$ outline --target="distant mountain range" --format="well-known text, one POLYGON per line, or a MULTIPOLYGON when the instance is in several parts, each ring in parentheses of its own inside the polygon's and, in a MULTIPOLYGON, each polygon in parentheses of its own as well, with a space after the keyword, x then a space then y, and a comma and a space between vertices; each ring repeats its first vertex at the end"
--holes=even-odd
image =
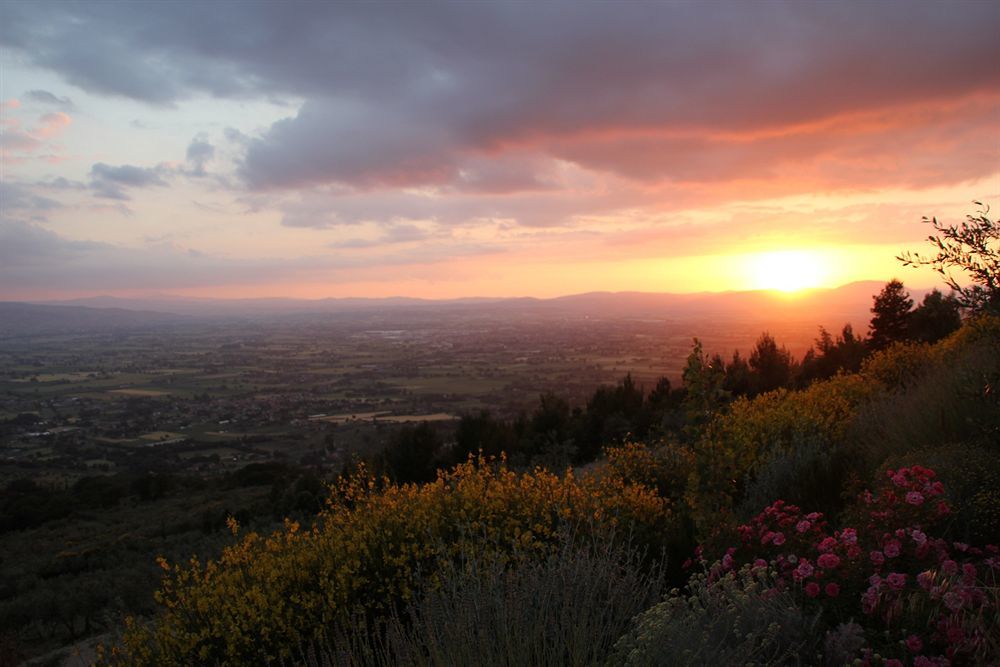
MULTIPOLYGON (((334 298, 311 300, 276 298, 250 299, 211 299, 164 296, 144 298, 123 298, 104 296, 38 303, 0 302, 0 336, 58 332, 121 330, 213 319, 269 319, 277 317, 367 314, 430 314, 437 311, 458 315, 577 319, 646 319, 683 322, 747 322, 792 321, 822 324, 834 330, 849 321, 863 331, 869 320, 872 297, 882 289, 883 283, 866 280, 831 289, 815 289, 789 294, 767 291, 680 294, 632 292, 597 292, 546 299, 530 298, 470 298, 447 300, 431 300, 401 297, 385 298, 334 298)), ((910 292, 916 301, 923 295, 922 290, 910 292)))
POLYGON ((188 318, 176 314, 123 308, 46 305, 18 302, 0 302, 0 338, 16 336, 63 333, 84 333, 145 328, 180 322, 188 318))

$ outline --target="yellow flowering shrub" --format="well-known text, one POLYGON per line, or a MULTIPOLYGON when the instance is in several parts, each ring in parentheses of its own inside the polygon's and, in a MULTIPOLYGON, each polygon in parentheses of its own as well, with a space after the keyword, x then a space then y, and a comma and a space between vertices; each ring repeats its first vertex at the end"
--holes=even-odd
POLYGON ((560 527, 571 526, 583 532, 632 536, 636 540, 653 540, 670 533, 674 517, 668 502, 648 487, 614 478, 577 480, 571 473, 560 476, 542 470, 521 474, 508 469, 504 463, 482 459, 462 464, 425 485, 388 486, 362 474, 342 481, 316 524, 308 530, 290 522, 270 536, 247 533, 213 562, 161 563, 166 575, 156 598, 163 610, 150 624, 130 623, 122 643, 110 660, 142 665, 257 664, 290 659, 296 650, 360 610, 374 619, 410 598, 419 577, 432 581, 441 564, 474 554, 496 552, 511 558, 542 558, 554 550, 560 527))

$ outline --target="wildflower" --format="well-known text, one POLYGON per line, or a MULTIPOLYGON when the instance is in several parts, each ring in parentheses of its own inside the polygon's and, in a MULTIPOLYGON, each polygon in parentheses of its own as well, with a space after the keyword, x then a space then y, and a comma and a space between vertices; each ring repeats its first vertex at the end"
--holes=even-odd
POLYGON ((924 501, 924 495, 917 491, 912 491, 907 493, 905 498, 907 503, 916 506, 922 505, 924 501))
POLYGON ((886 578, 887 583, 893 590, 900 590, 904 588, 906 582, 907 576, 906 574, 892 572, 886 578))

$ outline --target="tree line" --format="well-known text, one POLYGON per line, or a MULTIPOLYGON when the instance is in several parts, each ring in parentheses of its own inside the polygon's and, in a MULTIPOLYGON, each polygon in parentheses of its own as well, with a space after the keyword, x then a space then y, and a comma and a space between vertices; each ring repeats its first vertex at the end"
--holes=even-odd
POLYGON ((696 338, 678 386, 663 376, 649 389, 637 384, 629 373, 615 385, 598 387, 584 405, 573 406, 564 398, 550 392, 541 394, 534 410, 506 420, 486 410, 461 416, 452 434, 429 423, 403 426, 391 436, 382 453, 365 461, 369 468, 399 484, 433 481, 439 469, 449 468, 480 452, 490 456, 505 455, 512 466, 526 468, 537 466, 553 468, 586 464, 597 459, 605 446, 619 444, 630 438, 640 440, 668 436, 683 442, 693 436, 699 426, 736 397, 750 398, 779 389, 800 389, 843 372, 857 372, 868 355, 898 342, 937 342, 962 326, 962 304, 956 293, 945 295, 936 289, 926 294, 917 307, 900 280, 893 279, 873 298, 872 315, 867 335, 859 335, 848 322, 836 336, 821 326, 813 345, 799 361, 769 333, 763 331, 746 357, 737 349, 728 361, 718 353, 707 355, 696 338))

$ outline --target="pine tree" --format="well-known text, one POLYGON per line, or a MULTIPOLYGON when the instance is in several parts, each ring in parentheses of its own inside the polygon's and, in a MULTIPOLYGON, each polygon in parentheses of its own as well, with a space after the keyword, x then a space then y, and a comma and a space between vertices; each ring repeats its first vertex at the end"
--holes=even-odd
POLYGON ((900 280, 894 279, 889 281, 879 294, 875 296, 872 309, 873 317, 870 323, 869 343, 872 349, 877 350, 884 349, 894 342, 909 340, 910 312, 913 306, 913 302, 900 280))

